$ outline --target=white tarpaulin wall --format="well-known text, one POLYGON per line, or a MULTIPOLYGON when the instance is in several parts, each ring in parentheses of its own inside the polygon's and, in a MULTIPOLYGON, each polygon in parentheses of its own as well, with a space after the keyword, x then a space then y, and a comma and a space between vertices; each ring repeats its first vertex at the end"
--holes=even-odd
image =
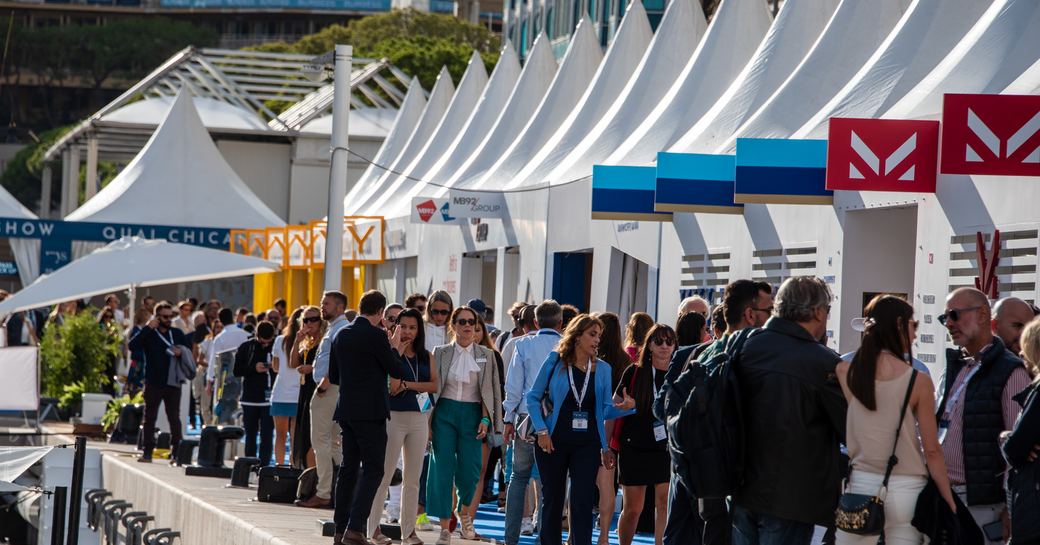
POLYGON ((651 113, 603 163, 608 164, 636 163, 642 164, 654 161, 658 152, 665 149, 688 130, 717 100, 739 74, 756 50, 770 27, 772 20, 765 3, 754 0, 725 0, 713 19, 705 37, 675 84, 651 113))
POLYGON ((786 0, 759 48, 730 87, 714 105, 680 138, 671 147, 669 151, 684 153, 708 152, 714 150, 767 101, 797 67, 823 31, 834 12, 839 0, 786 0))
POLYGON ((576 27, 556 75, 540 105, 515 141, 486 173, 479 178, 461 182, 461 186, 474 189, 501 189, 526 163, 559 127, 562 121, 572 112, 592 80, 603 57, 603 53, 589 17, 585 14, 576 27))
MULTIPOLYGON (((421 117, 414 130, 409 136, 400 154, 391 163, 379 163, 383 166, 395 171, 405 167, 415 159, 419 151, 426 146, 430 137, 439 125, 447 110, 456 89, 446 67, 442 67, 435 84, 428 98, 421 117)), ((345 210, 349 210, 348 214, 355 214, 362 204, 379 195, 385 183, 398 176, 388 171, 374 166, 374 176, 369 183, 358 183, 350 190, 345 198, 345 210)))
POLYGON ((943 93, 999 93, 1034 64, 1040 50, 1040 3, 1035 0, 995 0, 961 41, 933 71, 881 117, 897 119, 937 118, 941 112, 943 93))
POLYGON ((793 138, 826 139, 829 119, 833 117, 874 117, 890 107, 932 70, 956 46, 988 6, 978 0, 915 0, 890 35, 869 60, 835 97, 794 134, 793 138))
POLYGON ((672 0, 650 46, 633 75, 610 107, 601 117, 600 121, 576 144, 558 149, 553 155, 544 161, 547 166, 551 164, 551 169, 540 169, 528 179, 533 183, 564 181, 587 175, 591 172, 591 165, 603 159, 616 148, 659 102, 688 62, 705 32, 707 25, 699 2, 692 0, 672 0))
POLYGON ((506 188, 541 183, 534 171, 542 172, 555 166, 562 157, 561 150, 569 150, 590 132, 620 94, 637 69, 653 37, 653 33, 641 0, 636 0, 631 3, 591 83, 578 104, 538 152, 530 156, 525 166, 506 184, 506 188))
POLYGON ((870 57, 895 26, 910 0, 878 0, 867 2, 856 0, 842 0, 823 33, 797 69, 773 96, 729 139, 718 148, 717 152, 733 152, 736 137, 765 138, 786 138, 803 125, 841 89, 870 57))
POLYGON ((383 181, 380 194, 375 195, 370 206, 376 209, 383 209, 383 204, 392 199, 404 207, 411 201, 400 197, 422 180, 435 162, 449 151, 451 144, 465 127, 488 83, 488 76, 483 60, 478 52, 474 51, 445 114, 440 123, 423 147, 419 150, 412 161, 399 170, 403 175, 398 175, 391 173, 391 177, 383 181))
MULTIPOLYGON (((10 242, 17 266, 20 280, 23 286, 29 284, 39 276, 40 243, 39 239, 10 238, 10 242)), ((0 216, 17 218, 36 219, 37 217, 4 188, 0 186, 0 216)))
MULTIPOLYGON (((25 411, 36 411, 39 407, 38 358, 39 347, 29 346, 0 348, 0 376, 5 377, 0 382, 0 410, 25 411)), ((0 480, 11 480, 4 477, 0 474, 0 480)))
POLYGON ((81 221, 180 226, 198 226, 232 228, 257 228, 284 225, 284 221, 253 193, 226 162, 209 135, 193 105, 190 92, 182 89, 162 122, 141 151, 112 181, 92 198, 66 217, 66 221, 81 221))
POLYGON ((0 447, 0 492, 8 492, 27 489, 12 482, 15 480, 52 450, 53 446, 43 447, 0 447))
POLYGON ((384 170, 375 165, 388 165, 396 160, 407 143, 408 139, 414 131, 425 108, 427 100, 418 78, 413 78, 395 119, 391 129, 373 160, 375 164, 369 165, 353 187, 362 187, 371 182, 383 174, 384 170))

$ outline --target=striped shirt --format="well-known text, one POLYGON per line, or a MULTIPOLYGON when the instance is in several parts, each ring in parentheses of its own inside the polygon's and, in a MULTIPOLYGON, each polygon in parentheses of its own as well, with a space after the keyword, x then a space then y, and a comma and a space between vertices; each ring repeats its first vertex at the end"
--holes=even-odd
MULTIPOLYGON (((956 400, 949 417, 949 426, 942 447, 948 474, 952 484, 964 484, 966 481, 962 442, 964 406, 967 388, 956 400)), ((1022 408, 1012 398, 1019 393, 1032 381, 1024 367, 1019 367, 1014 370, 1009 377, 1002 394, 1001 403, 1005 430, 1012 430, 1022 408)), ((949 390, 951 396, 968 377, 971 370, 978 366, 980 362, 965 354, 965 365, 955 378, 953 385, 949 390)), ((939 388, 940 396, 943 389, 939 388)), ((944 412, 946 407, 940 407, 944 412)), ((994 437, 995 442, 999 439, 994 437)))

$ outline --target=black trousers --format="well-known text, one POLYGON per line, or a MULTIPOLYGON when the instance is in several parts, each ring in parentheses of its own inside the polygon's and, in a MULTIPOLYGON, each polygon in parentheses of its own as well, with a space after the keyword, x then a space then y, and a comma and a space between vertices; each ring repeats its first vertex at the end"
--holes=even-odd
POLYGON ((182 438, 182 424, 180 418, 179 411, 181 392, 181 387, 154 384, 145 382, 143 393, 145 407, 143 423, 143 455, 150 457, 155 447, 155 428, 160 404, 164 405, 168 421, 171 428, 171 452, 175 452, 178 444, 182 438))
POLYGON ((673 471, 669 495, 669 505, 666 526, 663 535, 663 545, 701 545, 704 525, 698 511, 698 501, 685 487, 673 471))
POLYGON ((698 501, 700 517, 704 522, 703 545, 730 545, 732 537, 732 518, 724 499, 702 499, 698 501))
POLYGON ((601 462, 600 457, 600 444, 598 440, 589 444, 577 446, 554 442, 552 454, 548 454, 536 448, 535 456, 542 485, 543 501, 540 516, 539 543, 543 545, 562 545, 562 522, 565 498, 567 493, 566 480, 570 474, 570 500, 569 541, 571 545, 592 545, 593 517, 597 490, 596 479, 601 462))
POLYGON ((489 449, 489 455, 484 478, 484 491, 476 491, 485 495, 491 495, 493 490, 494 482, 497 474, 499 480, 499 487, 500 491, 505 492, 505 488, 502 476, 502 472, 497 469, 499 463, 502 459, 502 455, 503 447, 494 447, 489 449))
POLYGON ((335 490, 335 510, 334 519, 337 533, 341 533, 348 529, 367 535, 367 522, 375 496, 384 474, 383 468, 387 439, 386 420, 341 420, 342 446, 342 459, 335 490))
MULTIPOLYGON (((245 456, 257 456, 262 466, 270 465, 272 459, 274 426, 273 419, 270 414, 270 406, 252 406, 243 404, 242 406, 245 435, 245 456), (259 433, 259 456, 257 452, 257 437, 259 433)), ((285 463, 279 459, 278 464, 285 463)))

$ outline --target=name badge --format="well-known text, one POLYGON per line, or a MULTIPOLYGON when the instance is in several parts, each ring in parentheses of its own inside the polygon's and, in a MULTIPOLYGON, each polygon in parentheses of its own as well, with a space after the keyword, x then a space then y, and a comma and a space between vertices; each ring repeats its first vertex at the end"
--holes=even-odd
POLYGON ((487 358, 485 357, 478 357, 480 358, 476 358, 475 361, 477 363, 485 363, 487 362, 487 358))
POLYGON ((575 431, 584 431, 588 429, 589 418, 587 412, 574 412, 572 419, 572 429, 575 431))
POLYGON ((938 440, 940 444, 944 444, 945 439, 950 425, 950 421, 946 419, 941 419, 939 423, 938 432, 938 440))
POLYGON ((664 423, 658 421, 653 425, 653 430, 655 441, 659 442, 665 440, 667 437, 666 428, 664 423))
POLYGON ((431 400, 429 394, 426 392, 416 392, 416 399, 420 412, 425 413, 431 410, 432 406, 431 400))

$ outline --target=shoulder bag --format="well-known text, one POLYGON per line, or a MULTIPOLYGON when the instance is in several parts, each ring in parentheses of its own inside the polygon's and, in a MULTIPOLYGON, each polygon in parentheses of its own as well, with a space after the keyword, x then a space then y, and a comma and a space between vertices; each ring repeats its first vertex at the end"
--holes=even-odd
POLYGON ((913 370, 910 379, 899 416, 895 439, 886 469, 881 487, 876 495, 857 494, 848 492, 846 483, 846 489, 841 496, 836 511, 836 525, 837 529, 853 534, 871 536, 880 535, 879 543, 884 543, 885 514, 884 505, 889 479, 894 466, 899 462, 895 454, 900 432, 916 378, 917 370, 913 370))
MULTIPOLYGON (((525 442, 532 444, 537 443, 537 436, 530 414, 524 414, 517 423, 515 431, 518 438, 525 442)), ((541 400, 541 408, 543 419, 552 413, 553 405, 549 395, 550 384, 560 360, 558 353, 551 369, 541 400)))

